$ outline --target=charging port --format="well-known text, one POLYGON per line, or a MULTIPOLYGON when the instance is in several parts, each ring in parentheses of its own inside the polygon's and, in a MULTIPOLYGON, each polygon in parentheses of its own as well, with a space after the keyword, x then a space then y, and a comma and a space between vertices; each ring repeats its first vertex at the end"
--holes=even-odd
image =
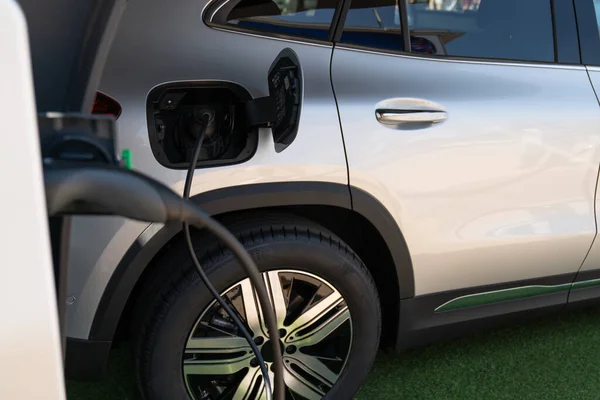
POLYGON ((256 151, 258 142, 258 128, 247 126, 242 104, 252 99, 250 95, 242 86, 226 82, 191 82, 189 83, 173 83, 162 85, 152 90, 148 96, 147 109, 149 137, 152 150, 158 162, 170 169, 187 169, 191 160, 194 146, 200 132, 202 116, 208 115, 210 121, 200 155, 197 168, 228 165, 241 163, 251 158, 256 151))

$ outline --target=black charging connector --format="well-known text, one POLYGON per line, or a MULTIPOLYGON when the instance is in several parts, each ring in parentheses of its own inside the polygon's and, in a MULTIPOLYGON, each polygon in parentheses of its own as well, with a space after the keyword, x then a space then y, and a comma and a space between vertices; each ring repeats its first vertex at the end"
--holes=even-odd
POLYGON ((51 164, 56 165, 62 164, 69 165, 76 163, 84 164, 117 165, 119 161, 116 156, 115 143, 115 125, 114 118, 106 116, 92 115, 76 113, 45 113, 38 116, 38 123, 40 134, 40 143, 43 163, 47 165, 51 164))
MULTIPOLYGON (((149 222, 182 222, 201 229, 207 229, 232 251, 246 272, 255 290, 273 346, 275 378, 275 400, 283 400, 285 396, 285 384, 283 380, 283 362, 280 346, 280 340, 275 312, 261 274, 251 257, 234 235, 194 204, 182 198, 165 186, 141 174, 120 168, 95 166, 71 168, 64 167, 45 167, 44 172, 48 212, 50 216, 73 215, 117 215, 132 219, 149 222)), ((192 258, 197 262, 196 254, 192 252, 192 258)))
MULTIPOLYGON (((228 230, 190 201, 182 198, 162 184, 137 172, 120 168, 114 150, 115 124, 113 119, 81 115, 46 114, 39 117, 48 215, 60 222, 58 234, 65 234, 64 218, 73 215, 117 215, 145 222, 184 222, 191 256, 203 280, 218 302, 224 302, 206 277, 196 257, 189 235, 189 225, 207 229, 232 251, 245 270, 256 292, 273 345, 275 380, 275 399, 283 400, 285 396, 285 384, 283 380, 283 361, 279 346, 280 340, 275 312, 261 274, 253 260, 240 242, 228 230)), ((68 271, 67 260, 54 258, 59 267, 55 272, 57 279, 59 312, 62 336, 64 338, 65 315, 64 310, 64 296, 68 271)), ((210 127, 209 123, 214 116, 208 108, 199 114, 201 124, 192 163, 188 172, 185 194, 188 198, 195 163, 198 159, 201 143, 210 127)), ((268 371, 263 361, 261 365, 269 400, 272 394, 268 371)), ((246 330, 246 337, 258 358, 262 361, 262 356, 246 330)), ((234 319, 243 332, 245 328, 241 321, 234 319)), ((61 249, 60 254, 65 254, 66 249, 61 249)))
MULTIPOLYGON (((118 165, 119 161, 116 156, 115 145, 115 118, 78 113, 47 112, 38 115, 38 126, 42 160, 44 168, 61 166, 118 165)), ((59 324, 61 335, 61 343, 63 359, 66 354, 66 294, 68 286, 68 271, 69 267, 68 250, 71 221, 69 215, 55 216, 50 215, 49 221, 49 230, 51 242, 59 324)))

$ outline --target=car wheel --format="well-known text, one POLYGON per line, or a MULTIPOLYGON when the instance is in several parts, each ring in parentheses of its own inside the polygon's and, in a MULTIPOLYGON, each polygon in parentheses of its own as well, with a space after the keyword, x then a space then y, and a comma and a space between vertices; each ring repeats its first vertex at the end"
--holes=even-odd
MULTIPOLYGON (((261 271, 275 305, 285 366, 286 399, 350 399, 357 391, 370 369, 378 347, 381 319, 377 291, 370 275, 358 257, 337 237, 309 221, 286 218, 284 225, 262 218, 260 224, 256 221, 231 228, 251 254, 261 271)), ((154 292, 145 312, 135 353, 140 387, 147 400, 171 399, 264 399, 265 395, 260 369, 250 347, 224 311, 209 294, 195 272, 184 247, 176 246, 159 261, 164 270, 173 271, 154 292)), ((201 250, 207 241, 195 238, 198 255, 211 281, 247 324, 269 368, 272 362, 271 345, 250 281, 231 253, 217 245, 208 251, 201 250)))

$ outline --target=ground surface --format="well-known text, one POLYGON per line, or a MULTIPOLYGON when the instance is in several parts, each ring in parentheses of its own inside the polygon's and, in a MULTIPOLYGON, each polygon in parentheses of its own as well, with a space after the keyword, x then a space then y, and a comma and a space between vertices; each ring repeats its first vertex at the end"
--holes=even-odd
MULTIPOLYGON (((379 356, 369 379, 357 397, 358 400, 439 399, 449 400, 492 399, 579 399, 600 399, 600 307, 545 318, 423 348, 392 355, 383 354, 379 356)), ((101 383, 68 383, 68 400, 139 400, 136 390, 127 349, 123 348, 115 350, 110 364, 108 377, 101 383)))

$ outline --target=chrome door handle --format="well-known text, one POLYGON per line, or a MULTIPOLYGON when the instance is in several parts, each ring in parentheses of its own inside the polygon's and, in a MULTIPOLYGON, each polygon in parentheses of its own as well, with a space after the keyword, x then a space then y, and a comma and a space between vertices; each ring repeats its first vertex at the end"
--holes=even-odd
POLYGON ((440 105, 430 101, 416 98, 393 98, 379 102, 375 108, 375 116, 379 123, 389 128, 396 129, 415 129, 424 128, 444 122, 448 117, 448 112, 440 105))
POLYGON ((379 122, 386 125, 394 125, 404 123, 440 123, 447 119, 447 113, 441 110, 437 111, 413 110, 410 111, 406 110, 376 110, 376 117, 379 122))

